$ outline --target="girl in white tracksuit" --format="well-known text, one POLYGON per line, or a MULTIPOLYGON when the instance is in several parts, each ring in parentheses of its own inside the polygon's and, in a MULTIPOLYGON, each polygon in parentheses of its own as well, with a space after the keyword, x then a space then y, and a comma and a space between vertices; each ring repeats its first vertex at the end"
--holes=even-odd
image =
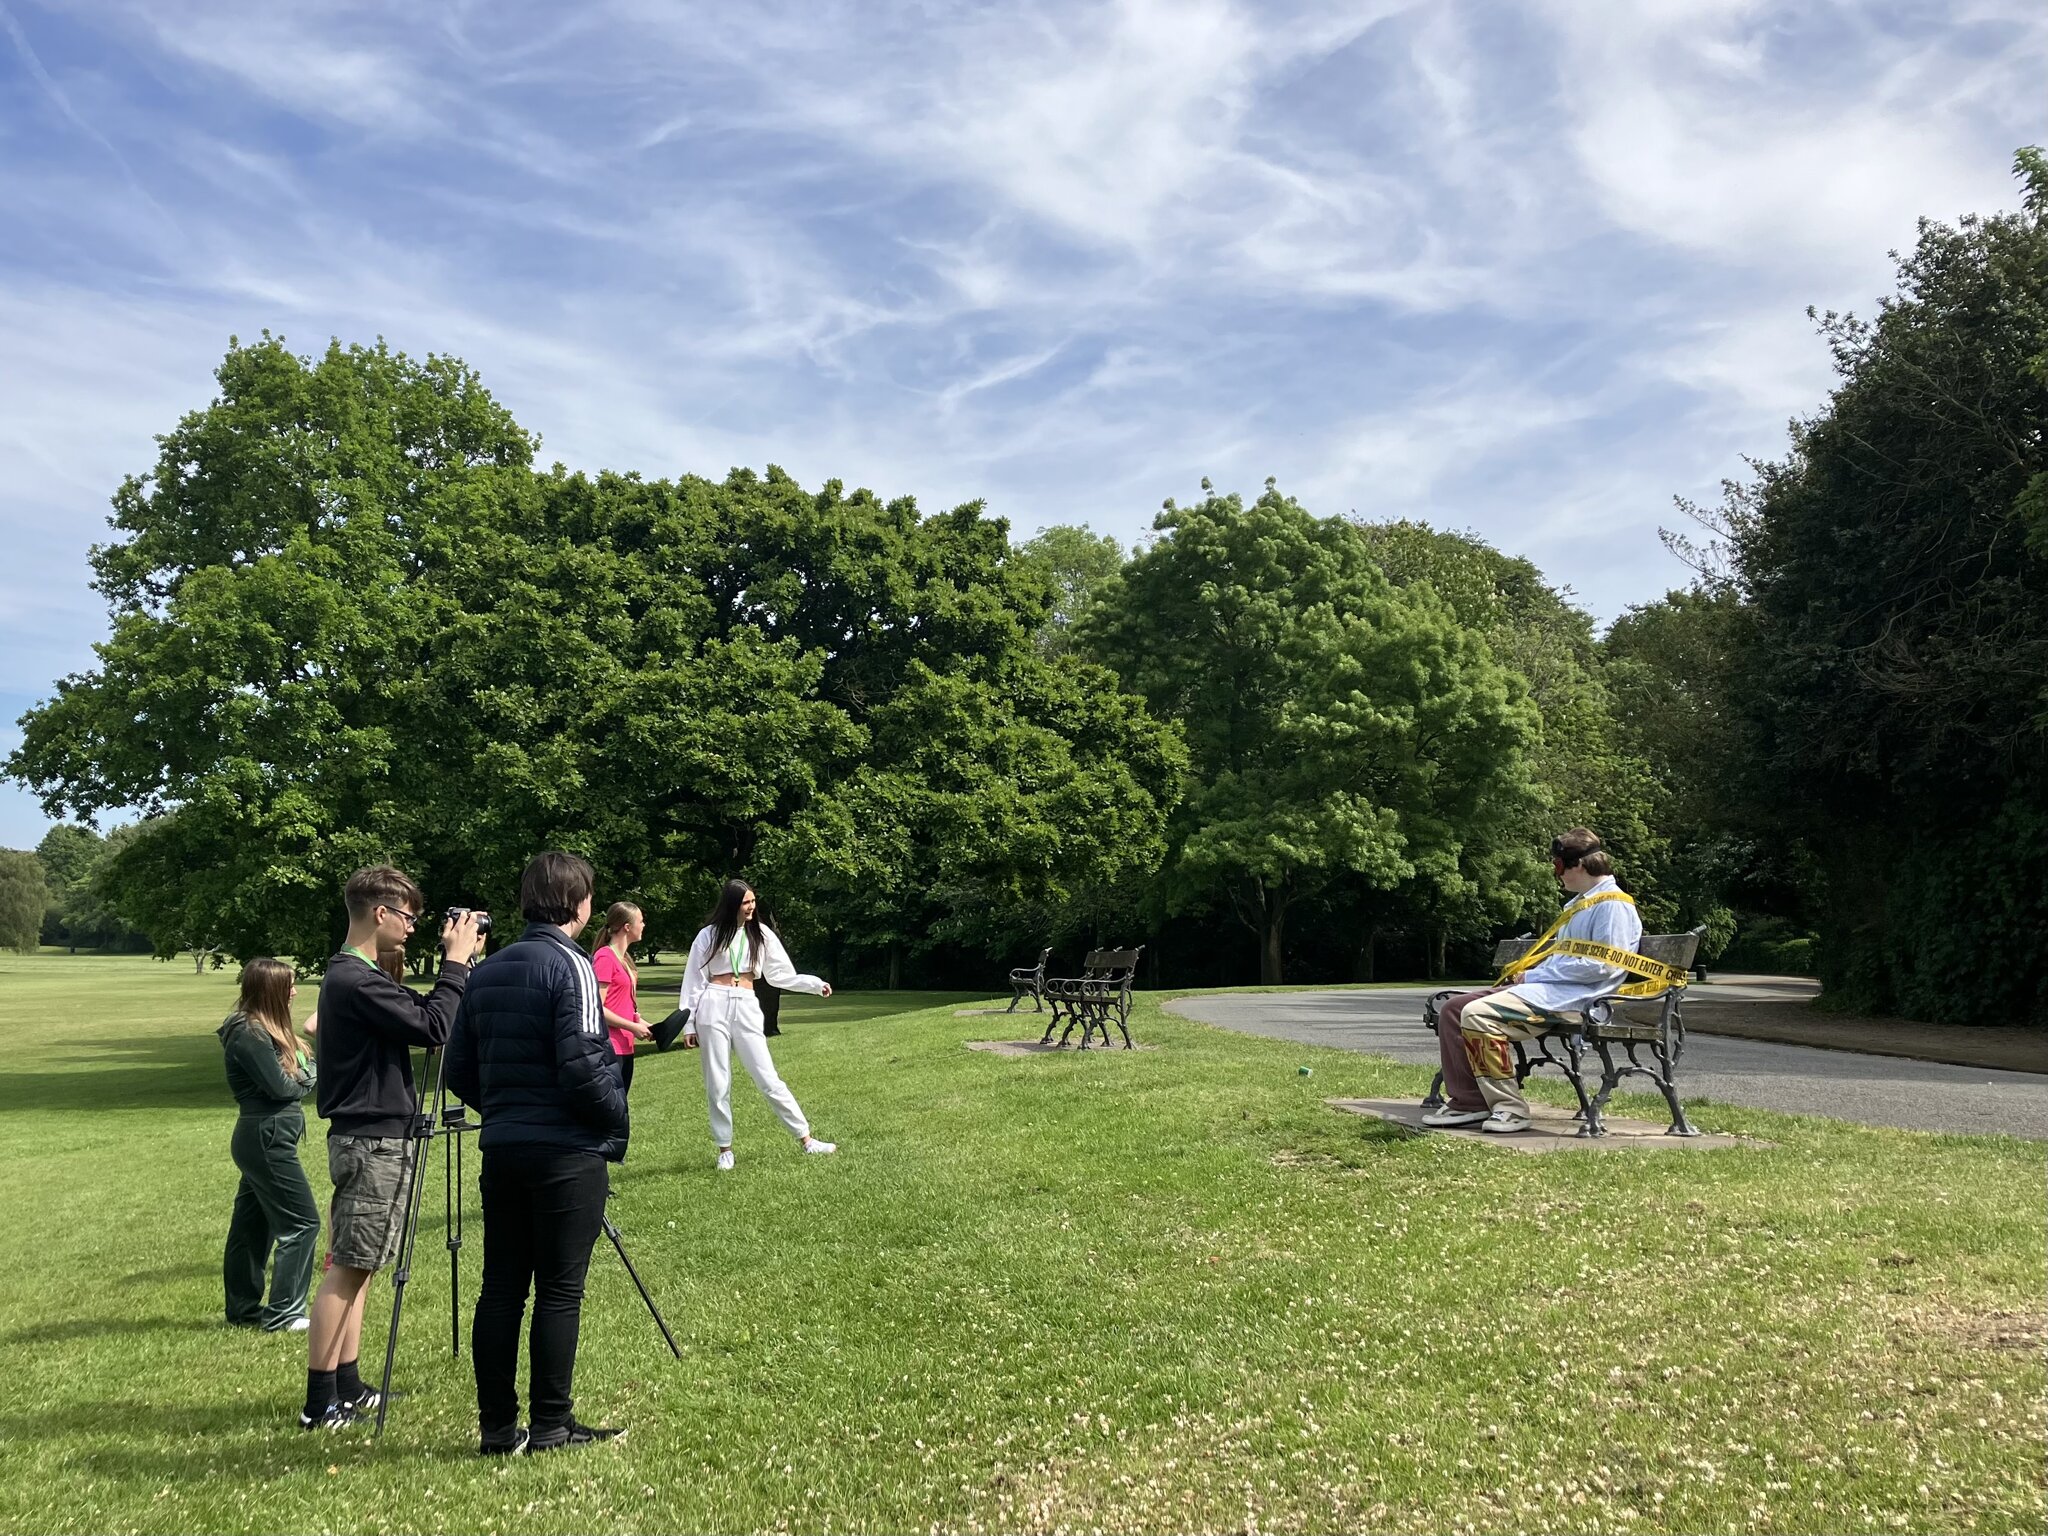
POLYGON ((762 978, 777 988, 829 997, 833 989, 819 977, 796 972, 777 934, 758 919, 756 894, 744 881, 730 880, 691 947, 679 1004, 689 1015, 684 1042, 700 1044, 711 1132, 718 1149, 716 1167, 722 1171, 733 1168, 730 1055, 736 1051, 747 1072, 806 1153, 831 1154, 836 1144, 812 1138, 808 1121, 774 1066, 764 1037, 762 1012, 752 988, 762 978))

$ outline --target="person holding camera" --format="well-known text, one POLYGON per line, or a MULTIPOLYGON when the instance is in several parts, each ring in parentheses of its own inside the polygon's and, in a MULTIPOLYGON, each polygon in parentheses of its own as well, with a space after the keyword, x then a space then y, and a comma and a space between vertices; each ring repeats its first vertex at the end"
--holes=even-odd
POLYGON ((715 1166, 720 1172, 733 1170, 730 1055, 736 1051, 750 1076, 806 1154, 832 1154, 837 1145, 812 1137, 806 1117, 777 1072, 765 1040, 763 1014, 754 990, 762 978, 782 991, 800 991, 829 998, 832 987, 816 976, 796 972, 778 934, 759 919, 757 894, 743 880, 728 880, 714 909, 692 943, 680 997, 681 1010, 689 1017, 685 1044, 701 1041, 710 1129, 717 1148, 715 1166))
POLYGON ((608 1040, 596 974, 574 939, 589 920, 595 874, 587 861, 568 852, 536 855, 521 876, 520 901, 527 928, 476 972, 458 1012, 446 1062, 448 1088, 481 1114, 484 1263, 471 1340, 483 1454, 490 1457, 586 1445, 614 1438, 620 1430, 586 1426, 575 1418, 571 1393, 584 1286, 592 1249, 602 1229, 610 1163, 623 1159, 630 1129, 620 1066, 608 1040), (529 1288, 534 1296, 529 1343, 529 1425, 521 1429, 516 1382, 519 1339, 529 1288))
POLYGON ((424 912, 424 897, 416 883, 388 864, 357 871, 343 889, 349 924, 345 946, 330 961, 321 984, 315 1041, 318 1111, 329 1122, 328 1163, 332 1183, 330 1265, 311 1309, 306 1399, 298 1420, 305 1429, 340 1427, 377 1406, 376 1393, 361 1382, 357 1355, 370 1278, 397 1257, 404 1219, 403 1195, 414 1146, 411 1134, 418 1109, 410 1059, 413 1047, 438 1048, 445 1042, 482 939, 478 912, 452 913, 441 932, 442 964, 434 987, 423 997, 393 979, 378 964, 380 952, 404 946, 424 912))
POLYGON ((290 1002, 297 991, 291 967, 273 958, 256 958, 242 972, 238 1007, 216 1031, 224 1050, 227 1082, 240 1110, 229 1148, 240 1178, 224 1252, 223 1269, 226 1320, 231 1324, 275 1331, 307 1330, 307 1298, 318 1246, 321 1215, 297 1152, 305 1123, 300 1101, 314 1090, 315 1072, 291 1019, 290 1002), (274 1246, 275 1254, 269 1304, 264 1303, 264 1271, 274 1246))

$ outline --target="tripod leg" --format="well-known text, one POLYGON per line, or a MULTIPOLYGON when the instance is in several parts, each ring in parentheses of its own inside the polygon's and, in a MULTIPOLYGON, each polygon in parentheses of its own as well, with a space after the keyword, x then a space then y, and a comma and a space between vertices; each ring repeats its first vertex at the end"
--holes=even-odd
POLYGON ((607 1213, 603 1218, 603 1230, 612 1243, 633 1282, 676 1359, 681 1361, 680 1349, 649 1291, 639 1276, 624 1248, 619 1230, 607 1213))
POLYGON ((381 1436, 390 1402, 394 1365, 406 1285, 408 1281, 424 1194, 423 1167, 430 1149, 430 1138, 415 1134, 406 1192, 406 1204, 397 1263, 393 1275, 393 1301, 391 1321, 387 1335, 386 1355, 381 1382, 375 1430, 376 1435, 381 1436))
POLYGON ((459 1358, 461 1351, 459 1320, 459 1252, 463 1242, 462 1224, 463 1216, 462 1178, 463 1168, 462 1136, 450 1130, 444 1150, 444 1222, 451 1273, 450 1312, 452 1357, 459 1358))

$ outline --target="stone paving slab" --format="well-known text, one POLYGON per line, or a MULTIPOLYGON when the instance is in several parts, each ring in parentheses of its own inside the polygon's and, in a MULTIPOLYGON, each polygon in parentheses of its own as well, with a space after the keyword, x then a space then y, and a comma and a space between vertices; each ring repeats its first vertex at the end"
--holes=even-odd
MULTIPOLYGON (((967 1049, 1007 1056, 1019 1056, 1065 1054, 1078 1054, 1078 1048, 1070 1044, 1064 1047, 1056 1043, 1041 1043, 1038 1039, 1008 1041, 965 1041, 967 1049)), ((1108 1052, 1114 1054, 1120 1053, 1125 1049, 1119 1041, 1116 1045, 1107 1047, 1099 1045, 1090 1047, 1089 1054, 1108 1052)), ((1157 1050, 1157 1046, 1138 1044, 1130 1048, 1139 1051, 1157 1050)))
POLYGON ((1533 1106, 1534 1125, 1528 1131, 1512 1134, 1486 1133, 1477 1127, 1444 1129, 1424 1127, 1421 1120, 1429 1112, 1410 1100, 1368 1100, 1333 1098, 1324 1101, 1339 1111, 1382 1119, 1417 1134, 1463 1140, 1513 1152, 1528 1154, 1568 1150, 1599 1151, 1701 1151, 1739 1147, 1767 1147, 1770 1143, 1724 1134, 1683 1137, 1668 1135, 1668 1122, 1650 1122, 1609 1115, 1603 1118, 1609 1134, 1601 1137, 1581 1137, 1571 1112, 1542 1105, 1533 1106))

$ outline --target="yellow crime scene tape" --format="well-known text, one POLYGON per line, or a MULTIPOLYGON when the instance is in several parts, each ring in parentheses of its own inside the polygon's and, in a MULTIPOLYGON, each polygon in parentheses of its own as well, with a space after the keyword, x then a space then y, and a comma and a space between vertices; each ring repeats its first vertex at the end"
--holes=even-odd
POLYGON ((1632 896, 1618 890, 1606 892, 1567 905, 1552 924, 1523 955, 1505 967, 1496 985, 1508 986, 1534 966, 1556 954, 1592 959, 1642 979, 1624 984, 1614 994, 1627 999, 1653 996, 1688 983, 1687 971, 1641 954, 1588 940, 1560 939, 1556 936, 1571 918, 1603 902, 1619 901, 1634 905, 1632 896))

